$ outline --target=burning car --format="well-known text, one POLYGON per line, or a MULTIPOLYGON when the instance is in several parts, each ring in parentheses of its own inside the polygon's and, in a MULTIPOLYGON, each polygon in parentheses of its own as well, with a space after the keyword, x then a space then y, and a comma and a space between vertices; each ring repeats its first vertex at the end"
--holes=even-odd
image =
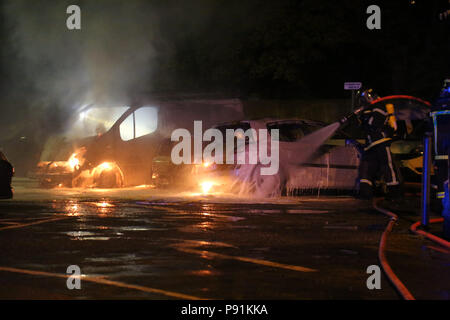
MULTIPOLYGON (((307 193, 324 191, 331 192, 353 192, 358 173, 359 153, 354 146, 345 144, 345 137, 342 132, 338 132, 330 139, 314 146, 315 150, 308 150, 312 145, 302 143, 304 137, 309 136, 320 129, 325 127, 325 123, 302 119, 262 119, 219 124, 215 127, 224 132, 228 129, 241 129, 245 131, 251 128, 258 129, 267 129, 269 134, 273 129, 277 129, 279 133, 279 154, 280 160, 278 173, 274 175, 261 175, 260 167, 265 165, 258 164, 254 165, 248 164, 220 165, 214 164, 210 166, 210 176, 220 181, 221 185, 239 194, 250 194, 263 197, 287 194, 307 193)), ((239 152, 248 153, 253 138, 249 137, 245 142, 245 147, 241 150, 235 149, 236 157, 239 152)))
POLYGON ((159 185, 172 185, 179 181, 191 181, 190 187, 200 193, 229 192, 237 194, 249 194, 255 196, 276 196, 284 192, 290 194, 310 192, 321 190, 331 192, 353 192, 358 173, 359 154, 357 149, 351 145, 346 145, 345 140, 346 136, 342 132, 338 132, 329 140, 325 144, 321 144, 311 157, 301 161, 297 154, 305 154, 305 146, 298 143, 302 138, 325 127, 325 123, 301 119, 264 119, 260 120, 239 121, 223 123, 214 126, 225 138, 227 130, 232 130, 237 135, 241 135, 251 129, 267 129, 269 133, 273 129, 277 129, 279 133, 280 168, 275 175, 260 176, 261 164, 244 164, 236 162, 239 154, 244 154, 244 158, 249 159, 250 146, 256 142, 256 137, 247 134, 242 148, 237 142, 232 150, 234 162, 229 164, 224 158, 221 164, 206 160, 202 164, 185 165, 174 165, 170 158, 170 151, 173 144, 168 140, 160 157, 154 158, 153 167, 154 179, 159 181, 159 185))
POLYGON ((90 107, 82 109, 77 115, 70 130, 61 137, 53 137, 49 142, 43 153, 47 158, 38 163, 34 176, 45 186, 87 187, 108 188, 129 186, 150 185, 153 181, 153 159, 158 156, 158 151, 165 145, 173 130, 180 128, 192 129, 194 120, 202 120, 205 125, 210 126, 221 119, 240 119, 243 115, 241 102, 236 99, 216 100, 194 99, 161 99, 136 103, 135 107, 90 107))

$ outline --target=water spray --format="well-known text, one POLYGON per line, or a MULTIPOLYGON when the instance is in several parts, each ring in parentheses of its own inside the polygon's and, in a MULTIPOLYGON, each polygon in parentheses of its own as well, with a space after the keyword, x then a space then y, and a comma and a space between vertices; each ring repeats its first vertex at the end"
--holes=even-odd
POLYGON ((321 146, 341 128, 349 124, 351 120, 357 116, 368 107, 361 107, 339 120, 308 135, 297 141, 283 147, 283 151, 279 155, 279 169, 277 174, 269 176, 261 176, 258 172, 261 165, 242 165, 235 173, 236 179, 231 185, 235 186, 239 185, 237 194, 246 195, 250 194, 254 197, 261 197, 263 198, 280 196, 287 183, 295 170, 309 161, 314 157, 321 146))

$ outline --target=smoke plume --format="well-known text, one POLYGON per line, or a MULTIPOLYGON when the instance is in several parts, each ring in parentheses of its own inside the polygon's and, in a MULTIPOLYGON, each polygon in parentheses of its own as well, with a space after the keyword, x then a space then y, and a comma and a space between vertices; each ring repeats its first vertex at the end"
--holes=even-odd
POLYGON ((6 42, 13 57, 8 63, 12 80, 9 85, 16 96, 20 97, 29 110, 33 110, 33 117, 44 118, 51 121, 49 131, 56 131, 73 111, 84 105, 92 103, 121 105, 129 103, 131 94, 150 90, 152 71, 156 57, 156 46, 158 46, 158 22, 149 2, 141 0, 126 1, 112 0, 69 1, 65 0, 52 1, 42 0, 5 0, 3 11, 8 32, 6 42), (70 4, 77 4, 81 9, 81 30, 69 30, 66 26, 66 21, 69 16, 65 11, 70 4))

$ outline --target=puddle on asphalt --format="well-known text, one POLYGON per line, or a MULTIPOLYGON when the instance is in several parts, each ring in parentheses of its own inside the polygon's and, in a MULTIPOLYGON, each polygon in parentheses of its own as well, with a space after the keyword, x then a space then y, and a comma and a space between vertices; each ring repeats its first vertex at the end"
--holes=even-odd
MULTIPOLYGON (((111 237, 101 236, 96 236, 96 234, 95 233, 79 231, 74 231, 76 232, 65 232, 67 233, 64 233, 70 237, 70 240, 81 241, 93 240, 96 241, 106 241, 111 239, 111 237)), ((120 234, 119 237, 121 236, 120 234)))
POLYGON ((329 229, 334 230, 332 229, 339 230, 358 230, 358 226, 341 226, 337 225, 333 226, 331 225, 327 225, 322 227, 325 229, 329 229))
MULTIPOLYGON (((111 279, 120 277, 127 276, 147 275, 155 273, 155 268, 151 267, 153 266, 138 264, 117 264, 119 265, 97 266, 85 266, 83 270, 86 274, 93 275, 99 275, 106 276, 111 279)), ((108 262, 110 264, 115 262, 115 259, 108 262)))
POLYGON ((331 211, 325 210, 317 210, 299 209, 289 209, 285 212, 292 214, 318 214, 327 213, 331 211))
POLYGON ((208 231, 219 228, 217 223, 205 221, 197 224, 183 226, 176 229, 181 232, 192 233, 208 231))
POLYGON ((123 231, 156 231, 163 230, 167 230, 169 229, 159 228, 146 227, 140 226, 127 226, 123 227, 119 227, 116 229, 119 229, 123 231))
POLYGON ((237 216, 231 216, 212 213, 206 212, 202 212, 198 213, 192 213, 195 215, 199 215, 205 217, 217 218, 226 220, 234 222, 235 222, 247 219, 246 218, 237 216))
POLYGON ((169 240, 177 242, 173 245, 169 245, 172 247, 183 248, 189 248, 208 247, 220 247, 233 248, 237 248, 236 246, 224 242, 212 241, 197 240, 179 239, 172 239, 171 240, 170 238, 165 240, 169 240))
POLYGON ((219 276, 223 274, 223 273, 218 271, 206 269, 202 269, 204 270, 197 270, 187 271, 186 274, 197 276, 207 277, 208 276, 219 276))
POLYGON ((64 233, 70 237, 78 238, 83 237, 96 235, 94 234, 96 233, 84 231, 73 231, 69 232, 66 232, 64 233))
POLYGON ((254 214, 278 214, 282 213, 282 210, 278 209, 251 209, 246 212, 248 212, 254 214))
POLYGON ((97 257, 85 258, 85 261, 88 262, 113 262, 117 261, 127 262, 134 261, 139 259, 136 254, 127 254, 125 255, 116 255, 109 257, 97 257))

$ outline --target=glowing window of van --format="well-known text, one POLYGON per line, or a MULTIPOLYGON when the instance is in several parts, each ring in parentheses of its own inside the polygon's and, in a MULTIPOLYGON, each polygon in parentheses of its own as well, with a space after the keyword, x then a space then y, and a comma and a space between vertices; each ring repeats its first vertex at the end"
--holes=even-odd
POLYGON ((149 134, 153 132, 157 129, 158 121, 158 108, 148 106, 137 109, 135 112, 135 139, 145 135, 149 134))
POLYGON ((128 141, 134 139, 134 113, 132 113, 121 123, 119 127, 120 131, 120 136, 123 141, 128 141))
POLYGON ((83 138, 90 137, 106 133, 114 124, 129 108, 128 106, 115 106, 111 107, 101 106, 102 107, 94 106, 86 109, 76 114, 76 116, 68 127, 65 133, 65 137, 76 138, 83 138))

